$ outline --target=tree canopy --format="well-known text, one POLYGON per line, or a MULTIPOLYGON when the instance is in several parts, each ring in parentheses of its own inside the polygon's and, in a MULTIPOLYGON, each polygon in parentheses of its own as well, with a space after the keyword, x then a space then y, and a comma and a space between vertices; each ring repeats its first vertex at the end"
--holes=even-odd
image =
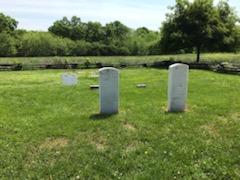
POLYGON ((170 12, 166 15, 166 19, 162 24, 160 31, 153 31, 145 27, 141 27, 137 29, 133 29, 128 27, 119 21, 114 21, 103 25, 99 22, 90 21, 88 22, 83 22, 80 17, 74 16, 70 18, 65 17, 56 21, 49 27, 48 32, 42 32, 21 30, 17 29, 18 22, 14 19, 1 13, 0 14, 0 56, 79 56, 104 55, 108 56, 117 55, 152 55, 186 53, 197 53, 197 62, 200 62, 200 52, 240 52, 240 24, 239 19, 234 9, 230 7, 227 0, 222 0, 215 4, 213 0, 176 0, 176 5, 170 8, 170 12))
POLYGON ((8 16, 6 16, 2 13, 0 13, 0 33, 5 32, 3 31, 7 32, 11 32, 14 31, 17 27, 18 22, 14 19, 8 16))
POLYGON ((49 31, 56 35, 69 38, 73 40, 84 40, 88 42, 101 42, 105 44, 111 44, 109 43, 117 44, 121 44, 126 38, 129 31, 129 28, 123 24, 119 21, 117 21, 106 24, 106 26, 102 26, 101 23, 97 22, 89 22, 85 23, 80 21, 82 20, 78 17, 74 16, 69 21, 67 17, 65 17, 61 20, 56 21, 50 28, 49 26, 49 31))
POLYGON ((236 24, 238 20, 237 16, 233 9, 230 7, 226 1, 220 1, 217 6, 214 5, 213 0, 196 0, 192 1, 184 0, 176 0, 176 5, 173 7, 171 7, 171 13, 167 15, 167 20, 163 23, 162 30, 162 38, 160 42, 162 52, 170 53, 179 51, 190 52, 194 50, 197 52, 197 56, 196 61, 199 62, 200 60, 200 54, 201 50, 221 50, 225 51, 232 50, 232 51, 236 49, 237 32, 237 28, 236 24))

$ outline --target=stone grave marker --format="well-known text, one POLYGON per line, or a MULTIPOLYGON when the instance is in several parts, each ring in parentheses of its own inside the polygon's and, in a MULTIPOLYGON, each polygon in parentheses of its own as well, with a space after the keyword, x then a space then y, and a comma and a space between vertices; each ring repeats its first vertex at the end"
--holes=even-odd
POLYGON ((99 85, 90 85, 90 89, 92 90, 96 90, 99 89, 99 85))
POLYGON ((66 74, 64 74, 61 76, 63 85, 70 86, 72 86, 77 85, 78 81, 78 79, 76 75, 70 74, 64 73, 66 74))
POLYGON ((105 67, 107 68, 101 68, 99 71, 100 77, 100 86, 99 90, 100 98, 100 113, 103 114, 114 114, 118 113, 119 109, 119 70, 115 68, 109 67, 105 67))
POLYGON ((174 64, 169 67, 169 71, 168 88, 168 111, 171 112, 181 112, 185 111, 186 105, 187 96, 188 88, 188 80, 189 66, 184 64, 176 63, 178 64, 174 64))
POLYGON ((137 84, 136 87, 139 88, 146 88, 146 84, 137 84))

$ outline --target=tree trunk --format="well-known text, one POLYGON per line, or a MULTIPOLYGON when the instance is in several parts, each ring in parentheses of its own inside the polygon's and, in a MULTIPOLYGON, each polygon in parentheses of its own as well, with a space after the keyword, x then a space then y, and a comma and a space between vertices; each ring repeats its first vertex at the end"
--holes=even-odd
POLYGON ((201 50, 199 45, 197 48, 197 57, 196 62, 199 63, 200 61, 200 52, 201 50))

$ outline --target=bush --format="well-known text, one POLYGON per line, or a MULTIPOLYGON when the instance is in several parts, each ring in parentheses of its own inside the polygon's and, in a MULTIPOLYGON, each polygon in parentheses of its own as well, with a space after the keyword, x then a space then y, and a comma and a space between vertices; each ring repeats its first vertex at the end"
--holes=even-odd
POLYGON ((0 33, 0 56, 5 57, 13 56, 16 55, 17 52, 15 40, 11 35, 5 32, 1 32, 3 33, 0 33))
POLYGON ((89 55, 88 52, 88 51, 90 48, 91 44, 87 42, 83 41, 75 41, 75 42, 72 49, 71 50, 71 55, 74 56, 82 56, 89 55))
POLYGON ((53 40, 55 44, 56 51, 56 55, 59 56, 70 56, 74 54, 72 53, 74 48, 75 48, 75 42, 67 38, 63 38, 55 36, 54 35, 54 39, 53 40))
POLYGON ((25 34, 24 34, 21 41, 21 45, 19 48, 19 54, 23 56, 53 56, 57 54, 57 50, 54 38, 50 33, 38 32, 29 32, 25 34))
POLYGON ((47 32, 28 32, 24 34, 23 34, 20 40, 20 45, 18 49, 18 55, 23 56, 67 56, 72 55, 72 52, 75 46, 75 42, 67 38, 63 38, 59 37, 47 32))
POLYGON ((27 32, 23 33, 21 37, 18 37, 18 42, 20 42, 18 46, 18 56, 74 56, 84 56, 88 55, 92 56, 111 55, 130 55, 130 52, 128 48, 123 46, 121 47, 112 44, 108 45, 97 42, 91 43, 82 40, 80 41, 74 41, 67 38, 63 38, 52 34, 47 32, 27 32))

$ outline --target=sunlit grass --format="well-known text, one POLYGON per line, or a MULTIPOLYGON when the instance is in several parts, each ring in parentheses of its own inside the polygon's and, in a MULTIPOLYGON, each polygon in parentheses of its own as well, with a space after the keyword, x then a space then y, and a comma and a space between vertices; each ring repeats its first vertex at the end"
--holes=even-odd
POLYGON ((188 106, 186 113, 174 114, 166 113, 167 99, 167 71, 152 69, 127 69, 121 70, 120 97, 120 114, 108 117, 98 116, 98 91, 92 91, 88 86, 99 83, 97 78, 92 78, 91 73, 95 74, 97 70, 80 70, 75 72, 79 77, 79 84, 75 87, 64 87, 61 83, 60 75, 65 71, 45 71, 2 72, 0 82, 0 179, 112 179, 116 178, 131 179, 202 179, 206 178, 213 179, 240 179, 240 98, 239 94, 240 84, 240 76, 226 75, 203 71, 190 71, 188 106), (136 88, 137 83, 144 83, 148 86, 144 89, 136 88))

